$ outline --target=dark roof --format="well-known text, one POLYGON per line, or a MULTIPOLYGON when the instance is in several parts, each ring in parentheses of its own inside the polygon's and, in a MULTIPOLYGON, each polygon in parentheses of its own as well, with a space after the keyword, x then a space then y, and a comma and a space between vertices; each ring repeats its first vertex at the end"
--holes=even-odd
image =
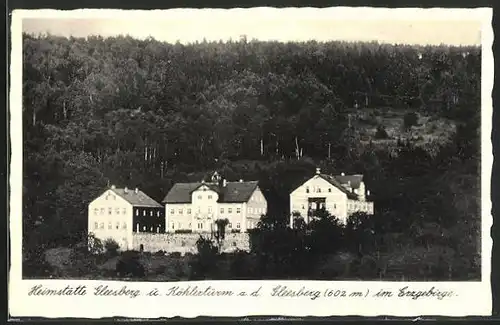
POLYGON ((343 185, 347 185, 349 182, 350 180, 350 187, 354 189, 358 189, 360 187, 360 183, 361 183, 363 179, 363 175, 357 174, 355 175, 340 175, 334 176, 336 180, 337 180, 343 185))
POLYGON ((117 194, 117 195, 121 197, 134 206, 149 207, 162 207, 162 205, 157 202, 153 199, 140 190, 136 193, 134 189, 128 189, 125 193, 125 189, 119 188, 111 188, 110 190, 117 194))
MULTIPOLYGON (((339 179, 338 181, 338 177, 325 174, 319 174, 319 176, 327 181, 331 184, 336 187, 343 192, 351 199, 358 199, 358 195, 352 192, 347 190, 342 184, 343 184, 339 179)), ((344 183, 347 184, 347 183, 348 182, 344 183)))
POLYGON ((258 181, 248 181, 246 182, 227 182, 225 187, 219 185, 215 183, 203 183, 199 182, 193 183, 176 183, 170 190, 165 197, 162 203, 191 203, 191 193, 203 184, 207 186, 214 191, 218 193, 219 197, 218 203, 240 203, 248 201, 255 190, 258 186, 258 181))

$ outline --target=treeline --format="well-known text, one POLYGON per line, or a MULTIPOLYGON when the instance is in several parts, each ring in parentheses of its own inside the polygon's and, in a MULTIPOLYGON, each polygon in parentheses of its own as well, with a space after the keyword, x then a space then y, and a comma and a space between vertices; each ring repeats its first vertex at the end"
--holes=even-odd
POLYGON ((479 157, 480 49, 476 47, 420 47, 384 45, 373 43, 313 42, 291 43, 247 41, 211 43, 205 42, 187 45, 162 43, 152 39, 138 40, 127 37, 104 38, 100 37, 76 38, 23 35, 23 118, 24 144, 23 217, 26 252, 42 250, 56 242, 69 244, 79 241, 86 232, 86 205, 108 185, 139 187, 158 200, 162 199, 172 184, 179 181, 197 181, 208 171, 219 169, 229 179, 258 179, 269 203, 271 215, 282 219, 286 213, 289 191, 319 166, 326 172, 354 172, 367 174, 367 184, 377 201, 376 209, 386 215, 387 220, 400 219, 415 221, 421 213, 443 221, 453 213, 477 219, 477 161, 479 157), (368 109, 412 110, 454 119, 459 126, 456 136, 433 155, 408 143, 400 142, 396 153, 359 145, 359 130, 349 125, 348 111, 368 109), (467 202, 464 212, 454 207, 464 203, 456 197, 465 197, 467 202))

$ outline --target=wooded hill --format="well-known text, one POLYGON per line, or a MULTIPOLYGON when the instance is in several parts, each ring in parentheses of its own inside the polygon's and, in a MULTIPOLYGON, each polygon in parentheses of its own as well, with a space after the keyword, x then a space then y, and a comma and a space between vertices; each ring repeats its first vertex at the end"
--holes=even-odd
POLYGON ((86 230, 86 205, 108 185, 138 187, 159 201, 175 182, 199 179, 216 168, 229 179, 259 180, 269 203, 271 216, 286 218, 289 192, 319 166, 326 172, 363 173, 376 201, 376 213, 384 216, 390 232, 407 232, 412 224, 454 231, 458 241, 471 241, 466 259, 477 253, 479 176, 478 172, 481 52, 479 47, 428 46, 424 47, 370 43, 321 42, 287 43, 251 41, 207 42, 186 45, 161 43, 153 39, 139 40, 128 37, 101 37, 75 38, 23 35, 23 90, 24 178, 23 215, 26 251, 39 250, 57 238, 69 244, 78 241, 86 230))

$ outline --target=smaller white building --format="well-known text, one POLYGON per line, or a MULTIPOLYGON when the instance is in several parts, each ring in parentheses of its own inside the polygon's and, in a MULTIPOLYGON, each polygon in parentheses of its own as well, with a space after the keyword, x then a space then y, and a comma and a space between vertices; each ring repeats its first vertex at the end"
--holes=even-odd
POLYGON ((373 202, 369 201, 369 192, 365 187, 363 180, 363 175, 348 175, 342 174, 337 176, 322 174, 318 167, 315 175, 294 190, 290 194, 290 227, 293 227, 293 214, 298 213, 303 217, 305 222, 309 223, 315 210, 322 209, 326 209, 331 215, 335 216, 345 223, 348 217, 356 212, 364 212, 368 214, 373 214, 374 208, 373 202))
POLYGON ((151 232, 156 233, 165 232, 165 226, 164 211, 162 206, 143 192, 136 188, 132 190, 127 188, 118 188, 113 185, 88 205, 88 233, 92 233, 97 238, 103 241, 110 239, 116 240, 122 250, 127 250, 132 249, 134 232, 151 232))

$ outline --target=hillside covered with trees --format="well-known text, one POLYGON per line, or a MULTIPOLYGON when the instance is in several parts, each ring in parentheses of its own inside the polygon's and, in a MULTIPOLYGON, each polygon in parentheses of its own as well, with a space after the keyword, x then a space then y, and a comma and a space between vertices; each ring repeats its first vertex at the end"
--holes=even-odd
MULTIPOLYGON (((387 251, 399 251, 402 257, 412 252, 450 260, 472 274, 466 278, 479 278, 480 237, 479 160, 481 53, 478 47, 436 47, 396 46, 373 43, 316 42, 288 43, 251 41, 203 42, 188 45, 163 43, 152 39, 138 40, 128 37, 103 38, 99 37, 75 38, 23 35, 23 132, 24 136, 23 197, 23 253, 26 260, 39 258, 41 252, 56 245, 75 245, 86 236, 87 204, 109 185, 139 187, 159 202, 176 181, 197 181, 216 168, 228 179, 258 180, 270 206, 268 218, 279 223, 288 218, 288 193, 312 174, 317 165, 326 173, 363 173, 375 201, 375 215, 370 221, 387 251)), ((360 239, 352 235, 350 245, 360 239)))

